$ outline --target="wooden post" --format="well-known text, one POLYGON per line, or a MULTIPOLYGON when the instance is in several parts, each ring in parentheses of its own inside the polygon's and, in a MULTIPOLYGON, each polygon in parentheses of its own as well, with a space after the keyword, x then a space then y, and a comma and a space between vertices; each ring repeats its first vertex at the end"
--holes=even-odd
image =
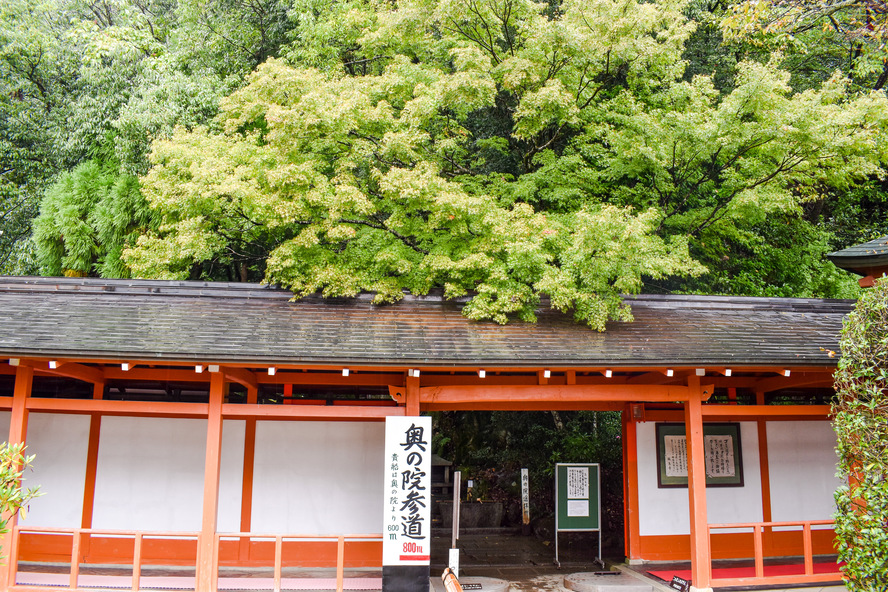
POLYGON ((215 592, 218 570, 218 555, 216 551, 216 533, 221 455, 222 427, 222 406, 225 388, 225 381, 222 372, 213 372, 211 376, 210 386, 203 501, 202 527, 198 540, 196 573, 197 577, 196 592, 215 592))
POLYGON ((407 376, 406 380, 405 398, 406 400, 406 416, 420 416, 420 377, 407 376))
POLYGON ((753 526, 754 532, 754 553, 755 577, 760 578, 764 578, 763 561, 762 527, 759 523, 753 526))
POLYGON ((140 532, 136 532, 134 539, 132 583, 132 589, 137 592, 140 588, 141 574, 143 539, 143 534, 140 532))
POLYGON ((69 587, 75 591, 78 587, 78 583, 80 567, 80 562, 82 531, 79 529, 75 529, 72 535, 72 543, 71 560, 69 576, 69 587))
POLYGON ((692 590, 711 590, 711 552, 707 524, 707 515, 702 408, 703 395, 699 377, 691 375, 688 379, 689 399, 685 406, 685 419, 688 465, 688 487, 689 501, 692 590))
POLYGON ((813 549, 811 523, 806 521, 803 525, 803 543, 804 553, 805 575, 814 575, 813 566, 813 549))
POLYGON ((282 536, 275 536, 274 546, 274 589, 273 587, 274 592, 281 592, 282 568, 282 536))
POLYGON ((16 370, 16 376, 14 388, 8 443, 11 445, 25 443, 27 430, 28 418, 28 411, 26 406, 27 400, 30 397, 33 383, 33 368, 28 366, 18 366, 16 370))
MULTIPOLYGON (((90 416, 90 423, 84 485, 81 524, 81 528, 86 529, 92 528, 96 487, 97 468, 102 415, 96 413, 90 416)), ((81 558, 85 560, 90 551, 91 536, 87 532, 83 537, 81 548, 81 558)), ((95 383, 93 389, 93 399, 99 400, 103 399, 104 389, 104 383, 95 383)))
MULTIPOLYGON (((16 368, 16 373, 8 439, 9 445, 21 444, 26 442, 28 419, 27 400, 31 394, 34 373, 32 367, 21 365, 16 368)), ((18 554, 13 534, 13 530, 17 522, 17 515, 6 515, 8 532, 0 537, 0 545, 7 558, 4 565, 0 568, 0 590, 8 590, 10 586, 15 584, 18 554)))
POLYGON ((624 422, 623 428, 624 466, 626 496, 624 500, 625 508, 626 533, 627 540, 625 541, 628 559, 631 562, 640 560, 640 539, 638 485, 637 427, 631 415, 630 407, 628 404, 623 412, 624 422))
MULTIPOLYGON (((768 451, 767 428, 767 422, 763 417, 757 420, 757 426, 760 470, 762 505, 762 521, 767 523, 772 521, 772 514, 770 484, 770 477, 768 451)), ((765 526, 763 544, 766 551, 773 547, 772 528, 765 526)), ((765 392, 756 392, 756 405, 765 405, 765 392)))
MULTIPOLYGON (((245 428, 242 479, 241 510, 240 531, 246 533, 251 532, 252 501, 253 495, 253 479, 255 460, 255 452, 257 420, 253 418, 245 419, 245 428)), ((251 541, 249 537, 240 537, 239 542, 239 560, 244 561, 249 559, 251 541)), ((258 404, 258 389, 253 387, 247 387, 247 404, 258 404)))
POLYGON ((343 592, 344 572, 344 554, 345 544, 343 536, 339 536, 337 542, 337 561, 336 584, 336 592, 343 592))

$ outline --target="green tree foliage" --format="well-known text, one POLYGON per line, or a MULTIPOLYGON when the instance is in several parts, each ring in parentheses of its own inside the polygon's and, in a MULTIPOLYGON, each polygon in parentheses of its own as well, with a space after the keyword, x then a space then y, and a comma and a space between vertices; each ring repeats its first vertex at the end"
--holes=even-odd
MULTIPOLYGON (((554 7, 525 0, 414 0, 393 5, 362 1, 303 0, 296 4, 299 25, 288 65, 273 59, 260 66, 244 87, 222 101, 220 130, 183 130, 153 144, 152 168, 143 182, 149 200, 162 217, 162 225, 125 256, 139 275, 182 278, 207 259, 238 261, 264 271, 266 280, 292 288, 299 295, 321 290, 328 296, 375 292, 379 303, 444 285, 447 297, 471 295, 467 315, 504 321, 512 314, 531 320, 541 295, 597 329, 609 318, 625 318, 617 297, 659 278, 674 289, 693 290, 705 284, 665 278, 700 276, 703 264, 725 275, 724 252, 775 251, 784 240, 759 246, 764 236, 779 234, 779 219, 799 219, 803 204, 830 189, 845 190, 881 172, 888 107, 884 93, 854 93, 845 78, 835 73, 814 89, 794 92, 778 60, 737 62, 729 89, 717 90, 708 75, 685 79, 684 45, 694 28, 681 1, 639 3, 632 0, 565 1, 554 7)), ((812 260, 827 269, 813 246, 825 246, 825 234, 815 234, 810 249, 803 248, 755 286, 757 293, 836 296, 848 282, 834 273, 784 286, 784 272, 800 261, 812 260)), ((743 289, 744 281, 722 283, 726 291, 743 289)))
POLYGON ((153 215, 140 191, 137 178, 131 175, 121 175, 114 171, 103 170, 96 161, 88 161, 63 174, 48 190, 42 202, 39 216, 34 220, 34 240, 44 275, 86 275, 97 273, 104 277, 129 277, 129 271, 125 266, 121 257, 124 247, 135 243, 136 238, 153 225, 153 215))
POLYGON ((837 67, 844 64, 859 83, 875 89, 882 89, 888 81, 888 52, 885 45, 888 40, 888 4, 883 0, 743 0, 733 5, 721 24, 730 38, 746 38, 763 45, 769 45, 795 51, 797 59, 802 63, 811 64, 832 62, 837 67))
POLYGON ((835 379, 837 398, 833 406, 834 424, 838 440, 839 476, 850 483, 836 491, 836 532, 840 559, 845 561, 845 578, 851 591, 870 592, 885 590, 888 585, 888 532, 885 525, 888 520, 888 282, 880 279, 873 288, 866 290, 845 322, 840 345, 842 353, 835 379))
MULTIPOLYGON (((0 228, 0 270, 23 272, 35 271, 26 256, 35 249, 27 240, 44 191, 62 174, 91 159, 110 174, 115 167, 126 184, 126 176, 144 173, 147 168, 146 150, 152 138, 170 133, 175 125, 190 127, 210 121, 217 112, 219 100, 243 83, 243 76, 274 52, 289 38, 290 20, 278 2, 178 2, 174 0, 10 0, 0 5, 0 228)), ((120 257, 100 243, 96 258, 120 257)), ((55 267, 54 261, 39 261, 44 269, 55 267)))
POLYGON ((0 446, 0 534, 8 533, 9 518, 17 513, 25 514, 29 503, 32 498, 40 495, 39 488, 33 488, 27 489, 22 487, 23 475, 24 471, 30 467, 35 455, 25 455, 25 446, 21 444, 11 446, 4 441, 0 446))

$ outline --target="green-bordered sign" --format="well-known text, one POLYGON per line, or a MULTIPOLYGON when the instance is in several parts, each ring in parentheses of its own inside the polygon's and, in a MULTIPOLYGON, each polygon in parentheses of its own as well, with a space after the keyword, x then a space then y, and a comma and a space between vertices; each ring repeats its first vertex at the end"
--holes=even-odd
MULTIPOLYGON (((599 464, 585 463, 560 463, 555 466, 556 532, 556 563, 558 563, 558 531, 600 531, 600 473, 599 464)), ((601 556, 601 538, 599 534, 599 560, 601 556)))
POLYGON ((594 531, 600 529, 599 464, 556 464, 556 494, 557 506, 556 529, 563 531, 594 531))

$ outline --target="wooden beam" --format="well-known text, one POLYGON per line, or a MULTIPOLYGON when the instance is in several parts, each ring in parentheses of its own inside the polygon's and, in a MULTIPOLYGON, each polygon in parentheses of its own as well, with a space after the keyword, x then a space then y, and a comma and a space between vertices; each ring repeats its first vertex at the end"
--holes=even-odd
POLYGON ((100 383, 104 383, 106 379, 104 373, 101 369, 77 363, 64 361, 57 361, 57 368, 50 368, 48 361, 30 360, 23 359, 19 362, 19 366, 29 366, 43 374, 72 378, 78 380, 95 384, 100 383))
POLYGON ((649 422, 684 422, 684 411, 681 409, 675 409, 671 410, 665 409, 650 409, 646 407, 644 410, 644 421, 649 422))
POLYGON ((573 403, 595 401, 623 402, 642 401, 664 402, 683 401, 688 399, 688 388, 684 386, 634 385, 577 385, 497 386, 454 385, 448 386, 424 387, 420 388, 420 400, 423 405, 459 405, 496 402, 515 405, 514 409, 521 409, 523 405, 531 403, 573 403))
POLYGON ((808 372, 797 372, 793 371, 789 377, 781 376, 774 376, 769 378, 759 379, 754 383, 753 387, 756 391, 765 393, 788 388, 817 387, 833 387, 833 378, 831 374, 808 372))
POLYGON ((674 384, 683 385, 685 381, 687 373, 683 373, 675 372, 672 377, 668 377, 661 371, 652 371, 625 378, 625 384, 674 384))
POLYGON ((106 379, 102 370, 96 368, 75 363, 65 363, 60 365, 54 370, 48 370, 49 372, 62 376, 76 379, 94 384, 104 384, 106 379))
MULTIPOLYGON (((235 371, 249 372, 258 385, 267 384, 271 385, 290 384, 329 386, 383 386, 391 384, 402 384, 405 376, 400 373, 351 372, 350 377, 343 377, 340 370, 334 373, 284 371, 278 370, 273 377, 264 372, 259 372, 252 368, 244 368, 236 366, 220 366, 222 373, 232 370, 232 381, 244 383, 234 379, 235 371)), ((124 373, 119 366, 110 366, 104 369, 107 380, 137 380, 144 381, 209 383, 211 374, 206 371, 206 363, 204 372, 198 373, 191 367, 186 369, 138 367, 124 373)), ((240 379, 249 380, 245 374, 237 374, 240 379)))
POLYGON ((197 373, 193 366, 189 369, 156 368, 144 367, 140 366, 125 372, 118 366, 109 366, 104 369, 106 380, 123 380, 169 382, 185 382, 210 383, 210 376, 208 372, 197 373))
POLYGON ((587 401, 565 402, 529 402, 521 403, 519 408, 515 402, 493 401, 487 401, 483 401, 449 404, 451 403, 434 403, 421 405, 422 411, 514 411, 518 410, 525 411, 578 411, 582 410, 595 411, 619 411, 623 409, 624 403, 617 401, 587 401))
POLYGON ((231 382, 235 382, 249 389, 258 389, 258 383, 256 374, 246 369, 226 366, 222 366, 221 371, 227 380, 231 382))
POLYGON ((208 412, 208 405, 204 403, 187 403, 140 401, 120 401, 110 400, 29 398, 27 402, 28 411, 37 411, 59 413, 94 414, 124 416, 194 417, 206 417, 208 412))
POLYGON ((389 416, 403 416, 406 408, 391 406, 329 405, 277 405, 223 404, 222 413, 225 419, 245 419, 252 418, 268 420, 340 420, 344 421, 365 420, 383 420, 389 416))
POLYGON ((825 419, 829 417, 831 410, 830 405, 702 405, 702 413, 704 417, 735 418, 745 418, 749 419, 763 417, 773 418, 788 417, 820 418, 825 419))
POLYGON ((285 384, 336 386, 385 386, 393 384, 403 385, 405 376, 403 373, 381 373, 356 371, 350 367, 350 376, 344 377, 341 373, 341 367, 336 373, 302 372, 289 372, 278 370, 273 377, 263 373, 258 373, 257 378, 259 384, 285 384))

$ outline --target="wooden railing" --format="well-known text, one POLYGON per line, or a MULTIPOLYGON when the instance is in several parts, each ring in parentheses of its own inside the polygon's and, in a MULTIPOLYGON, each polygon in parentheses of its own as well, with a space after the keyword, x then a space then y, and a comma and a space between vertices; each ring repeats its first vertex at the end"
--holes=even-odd
POLYGON ((344 581, 345 547, 345 542, 376 541, 382 543, 383 534, 355 534, 335 536, 331 535, 324 536, 320 535, 286 535, 260 534, 244 532, 237 532, 233 533, 217 533, 215 549, 218 558, 221 541, 225 539, 250 540, 274 540, 273 582, 273 592, 281 592, 281 587, 283 560, 283 541, 322 542, 336 543, 337 552, 336 567, 336 592, 343 592, 344 581))
POLYGON ((827 582, 841 580, 841 572, 838 567, 833 571, 816 574, 814 570, 812 532, 812 527, 834 527, 834 520, 814 520, 812 521, 743 523, 735 524, 709 524, 707 528, 711 542, 712 530, 727 529, 751 529, 753 536, 755 575, 750 577, 720 578, 711 578, 711 586, 771 585, 813 583, 827 582), (796 528, 801 528, 803 548, 804 573, 787 575, 777 575, 765 576, 764 571, 764 553, 763 534, 766 530, 796 528))
POLYGON ((62 589, 77 590, 80 573, 82 546, 84 537, 133 538, 132 575, 132 590, 139 591, 141 576, 143 543, 145 539, 181 539, 197 541, 199 536, 198 532, 136 531, 85 528, 71 529, 36 527, 24 527, 17 525, 13 530, 13 546, 9 555, 10 567, 10 582, 12 587, 17 590, 39 589, 41 586, 15 584, 21 544, 21 535, 26 534, 72 536, 71 556, 68 584, 67 588, 54 585, 51 589, 62 589))
MULTIPOLYGON (((134 531, 93 529, 72 529, 16 526, 13 530, 12 545, 9 553, 10 571, 10 589, 19 592, 50 590, 80 590, 79 584, 81 560, 84 540, 90 537, 102 537, 133 540, 131 591, 140 591, 143 561, 143 544, 146 539, 180 539, 199 541, 199 532, 134 531), (71 537, 70 567, 66 587, 60 581, 45 585, 37 584, 16 584, 17 568, 20 557, 21 539, 22 534, 61 536, 71 537)), ((274 592, 280 592, 283 566, 283 541, 327 542, 336 544, 336 591, 342 592, 344 587, 345 547, 347 542, 382 542, 383 534, 334 535, 267 535, 252 533, 236 532, 232 533, 219 533, 215 535, 214 580, 219 580, 219 553, 221 540, 235 539, 243 541, 264 540, 274 542, 274 592)))

